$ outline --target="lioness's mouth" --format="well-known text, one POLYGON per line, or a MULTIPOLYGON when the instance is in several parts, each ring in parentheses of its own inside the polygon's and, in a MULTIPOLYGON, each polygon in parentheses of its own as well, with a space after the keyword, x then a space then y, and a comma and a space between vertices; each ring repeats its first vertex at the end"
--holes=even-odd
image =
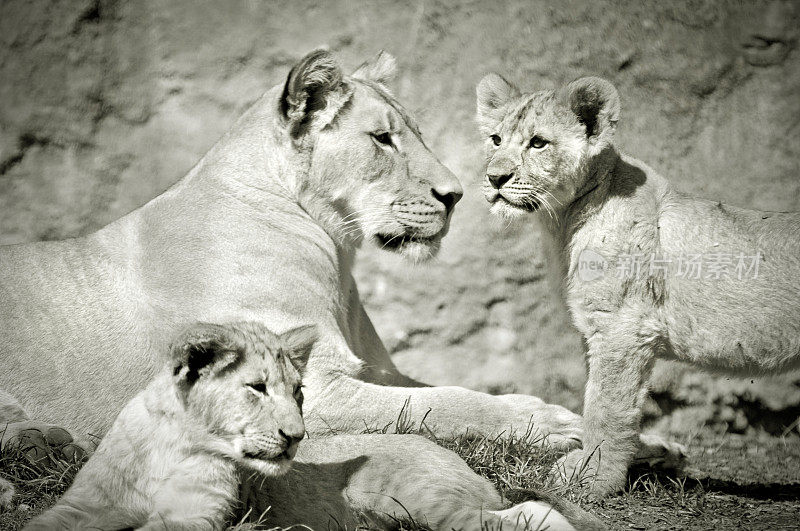
POLYGON ((408 244, 413 243, 429 244, 433 243, 434 239, 433 237, 422 237, 413 235, 405 234, 400 235, 396 234, 392 235, 386 234, 377 234, 376 237, 381 247, 391 250, 397 250, 408 244))

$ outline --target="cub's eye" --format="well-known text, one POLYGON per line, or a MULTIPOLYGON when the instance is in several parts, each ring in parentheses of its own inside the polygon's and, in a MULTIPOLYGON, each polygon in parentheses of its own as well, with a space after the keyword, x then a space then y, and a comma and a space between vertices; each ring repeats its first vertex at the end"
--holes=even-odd
POLYGON ((393 146, 393 142, 390 133, 386 132, 381 132, 379 133, 371 133, 372 138, 379 144, 387 146, 393 146))
POLYGON ((254 391, 259 394, 266 394, 267 391, 266 386, 264 382, 256 382, 258 383, 253 383, 247 384, 247 388, 248 387, 254 391))
POLYGON ((299 385, 295 387, 294 394, 295 401, 296 401, 300 408, 302 408, 304 400, 304 398, 302 390, 302 385, 299 385))
POLYGON ((550 142, 538 136, 534 136, 529 143, 529 147, 535 149, 542 149, 548 145, 550 142))
POLYGON ((499 146, 500 145, 502 141, 501 137, 495 134, 496 135, 491 135, 490 138, 495 146, 499 146))

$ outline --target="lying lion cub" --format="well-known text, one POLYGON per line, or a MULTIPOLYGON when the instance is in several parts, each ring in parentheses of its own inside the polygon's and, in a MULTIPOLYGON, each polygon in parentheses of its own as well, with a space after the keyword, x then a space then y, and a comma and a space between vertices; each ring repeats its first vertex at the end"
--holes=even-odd
POLYGON ((194 324, 173 346, 170 367, 126 405, 90 460, 83 467, 70 488, 54 507, 30 523, 26 530, 76 529, 117 529, 127 527, 146 529, 222 529, 238 497, 240 480, 237 464, 269 476, 286 473, 305 433, 299 372, 317 335, 313 326, 300 327, 277 336, 258 323, 244 322, 233 325, 194 324))
POLYGON ((313 326, 300 327, 277 336, 255 321, 226 325, 198 324, 187 330, 173 346, 170 366, 124 408, 92 457, 84 466, 67 492, 53 508, 31 522, 25 530, 91 529, 106 530, 134 527, 147 530, 183 529, 204 530, 223 529, 238 505, 266 518, 261 524, 282 528, 299 525, 314 529, 359 527, 365 524, 374 529, 394 529, 400 517, 423 521, 433 530, 474 530, 503 525, 508 529, 546 528, 567 531, 575 530, 570 520, 582 529, 604 529, 600 521, 568 501, 540 492, 535 500, 509 507, 489 481, 475 474, 457 455, 417 435, 344 435, 316 438, 296 452, 305 433, 299 371, 303 373, 317 331, 313 326), (240 476, 239 466, 261 473, 240 476), (296 469, 285 474, 296 454, 296 469))
POLYGON ((618 153, 611 143, 621 109, 618 92, 607 80, 584 77, 560 90, 523 94, 501 77, 490 73, 478 85, 478 120, 486 141, 488 160, 484 190, 492 212, 509 218, 542 208, 550 215, 544 221, 555 242, 565 279, 567 299, 576 325, 584 335, 588 348, 589 378, 585 395, 583 449, 571 452, 561 463, 567 476, 583 465, 588 451, 595 457, 587 465, 597 473, 592 492, 602 495, 623 487, 627 469, 639 445, 638 430, 647 383, 655 358, 678 359, 709 369, 740 375, 783 372, 800 366, 800 214, 747 210, 687 196, 674 190, 665 180, 641 162, 618 153))

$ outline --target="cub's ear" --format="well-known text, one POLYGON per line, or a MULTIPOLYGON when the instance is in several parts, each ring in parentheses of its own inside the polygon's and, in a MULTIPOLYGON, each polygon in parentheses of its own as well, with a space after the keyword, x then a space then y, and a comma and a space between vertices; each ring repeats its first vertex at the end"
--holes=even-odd
POLYGON ((286 80, 280 102, 281 113, 287 124, 290 135, 294 140, 303 135, 307 129, 315 113, 326 108, 329 97, 342 83, 342 71, 334 57, 327 50, 320 49, 311 52, 301 59, 291 70, 286 80))
POLYGON ((583 77, 569 84, 560 92, 561 100, 577 117, 586 129, 586 135, 590 143, 596 145, 610 143, 620 115, 620 99, 617 90, 611 83, 604 79, 596 77, 583 77))
POLYGON ((171 349, 171 354, 173 366, 173 373, 181 386, 189 387, 202 377, 208 374, 217 372, 235 363, 241 357, 236 342, 230 329, 220 325, 205 323, 196 323, 184 331, 173 343, 171 349))
POLYGON ((304 374, 307 363, 313 346, 318 339, 318 331, 316 325, 306 325, 289 330, 278 337, 281 341, 283 350, 288 356, 292 363, 301 375, 304 374))
POLYGON ((477 119, 480 131, 487 135, 495 133, 495 129, 504 116, 504 106, 520 95, 520 90, 497 73, 490 73, 481 80, 476 88, 477 98, 477 119))
POLYGON ((373 82, 381 85, 386 88, 393 82, 396 77, 397 71, 397 63, 395 58, 390 54, 382 50, 373 58, 365 62, 354 71, 351 77, 373 82))

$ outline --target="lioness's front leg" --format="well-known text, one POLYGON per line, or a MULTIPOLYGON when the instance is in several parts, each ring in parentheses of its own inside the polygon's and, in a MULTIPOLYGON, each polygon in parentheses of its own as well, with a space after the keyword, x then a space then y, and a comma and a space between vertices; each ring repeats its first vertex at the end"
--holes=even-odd
MULTIPOLYGON (((647 383, 654 361, 654 354, 648 345, 632 345, 630 339, 614 340, 605 339, 590 343, 588 355, 589 375, 585 393, 583 450, 574 450, 555 464, 561 480, 584 477, 589 480, 591 493, 598 497, 618 491, 625 485, 628 468, 640 447, 639 431, 642 407, 647 394, 647 383)), ((632 333, 627 337, 637 337, 632 333)))
POLYGON ((403 421, 417 427, 424 421, 425 428, 438 437, 450 437, 468 432, 480 436, 493 436, 512 432, 518 435, 530 434, 532 440, 544 441, 561 449, 575 448, 579 443, 582 432, 581 417, 561 406, 549 404, 535 397, 524 395, 509 395, 495 396, 454 386, 440 387, 393 387, 367 383, 351 377, 341 376, 334 380, 319 394, 307 393, 308 407, 306 416, 308 433, 360 433, 367 429, 382 428, 397 421, 402 411, 403 421))

